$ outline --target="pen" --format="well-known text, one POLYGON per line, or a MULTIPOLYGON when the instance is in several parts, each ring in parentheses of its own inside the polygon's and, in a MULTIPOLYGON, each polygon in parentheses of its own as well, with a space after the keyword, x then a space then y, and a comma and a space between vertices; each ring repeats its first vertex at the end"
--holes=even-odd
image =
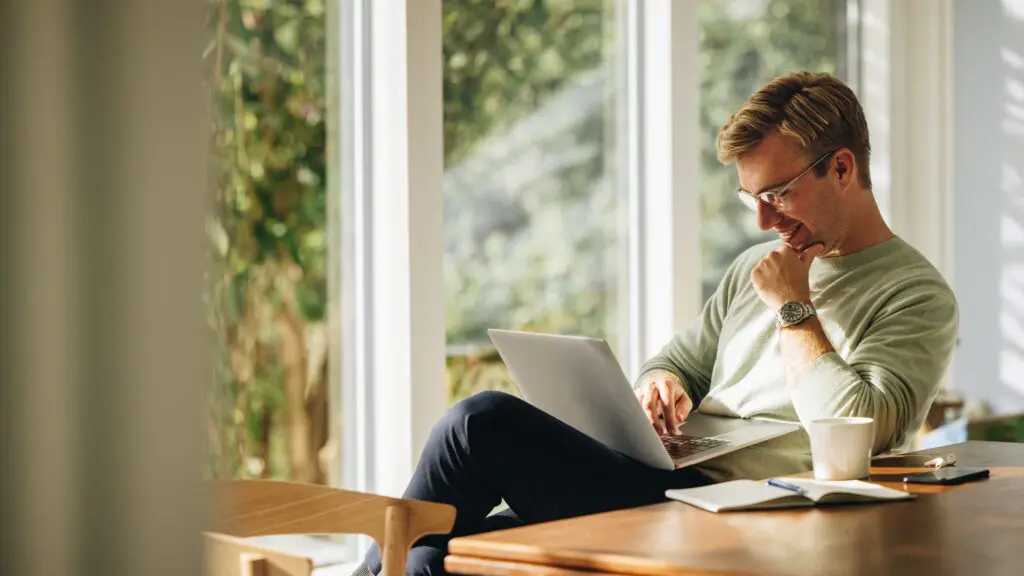
POLYGON ((805 493, 804 489, 798 486, 781 480, 775 479, 769 479, 767 482, 768 485, 780 488, 794 492, 801 495, 805 493))

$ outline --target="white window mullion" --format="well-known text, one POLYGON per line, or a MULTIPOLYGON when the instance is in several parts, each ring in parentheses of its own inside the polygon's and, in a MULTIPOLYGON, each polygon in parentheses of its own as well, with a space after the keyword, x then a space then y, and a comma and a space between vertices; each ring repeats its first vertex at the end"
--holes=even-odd
MULTIPOLYGON (((340 377, 340 389, 335 392, 341 398, 340 411, 332 411, 331 422, 340 452, 340 470, 335 470, 342 487, 369 492, 373 487, 372 407, 372 381, 370 377, 370 338, 373 326, 368 256, 372 253, 369 231, 370 218, 369 107, 368 57, 369 53, 367 3, 361 0, 339 0, 334 6, 330 23, 339 34, 333 43, 336 52, 338 123, 328 135, 329 143, 336 142, 338 174, 328 184, 339 183, 338 189, 328 188, 340 204, 338 218, 340 222, 334 244, 340 257, 340 281, 331 288, 341 290, 334 300, 341 303, 333 312, 332 329, 338 331, 331 340, 338 343, 335 353, 340 359, 333 368, 340 377)), ((341 538, 345 559, 354 565, 371 542, 367 536, 348 535, 341 538)))
POLYGON ((872 148, 870 166, 874 195, 884 218, 891 226, 892 152, 893 137, 892 118, 893 102, 892 98, 893 84, 897 79, 898 71, 893 68, 894 64, 892 56, 891 35, 890 0, 860 0, 861 22, 861 61, 863 69, 872 71, 862 75, 858 93, 868 124, 872 148))
POLYGON ((340 248, 340 299, 339 321, 334 325, 340 345, 341 403, 340 421, 333 424, 339 431, 341 456, 341 486, 367 491, 373 485, 370 441, 372 424, 372 382, 370 376, 370 338, 373 326, 370 284, 369 256, 372 252, 369 232, 370 218, 369 110, 368 45, 368 15, 364 1, 341 1, 337 4, 339 37, 338 41, 339 123, 334 132, 338 140, 340 174, 340 230, 336 245, 340 248))
POLYGON ((629 158, 635 163, 626 169, 639 171, 629 182, 637 188, 630 191, 631 242, 635 243, 630 271, 636 275, 632 323, 630 375, 635 376, 640 363, 654 354, 698 315, 701 305, 700 239, 700 198, 697 184, 699 153, 699 33, 696 2, 651 1, 631 4, 630 11, 637 23, 629 28, 636 52, 629 62, 637 68, 628 76, 631 83, 627 105, 636 108, 636 123, 629 128, 636 134, 635 151, 629 158))
POLYGON ((871 133, 872 149, 872 176, 876 198, 888 222, 895 232, 917 248, 948 278, 952 272, 952 252, 948 242, 951 235, 951 107, 951 0, 861 0, 863 68, 872 72, 865 75, 861 96, 871 133))
POLYGON ((621 326, 625 327, 622 364, 628 378, 635 378, 646 353, 644 343, 644 273, 646 261, 643 257, 643 215, 644 199, 641 162, 643 128, 641 120, 642 56, 642 25, 641 18, 643 3, 620 1, 618 7, 621 36, 620 51, 620 112, 622 120, 619 125, 622 145, 619 184, 623 192, 619 197, 624 199, 626 220, 623 230, 626 241, 626 276, 621 300, 623 313, 621 326))
MULTIPOLYGON (((952 283, 953 276, 952 161, 952 29, 952 0, 860 0, 863 69, 870 72, 862 75, 861 98, 871 133, 873 190, 885 218, 895 233, 919 250, 952 283)), ((943 388, 950 385, 949 370, 943 380, 943 388)))
MULTIPOLYGON (((893 53, 903 55, 901 82, 906 83, 898 93, 903 97, 895 103, 897 123, 893 127, 900 132, 902 146, 893 155, 892 228, 922 253, 953 285, 952 148, 952 0, 915 0, 911 2, 893 2, 893 25, 902 43, 893 53)), ((941 388, 951 388, 952 361, 942 379, 941 388)))
MULTIPOLYGON (((412 457, 408 461, 410 470, 399 479, 403 490, 433 426, 443 415, 447 407, 445 367, 446 347, 443 262, 444 258, 443 179, 444 172, 442 6, 441 0, 408 0, 405 24, 408 32, 406 49, 408 129, 407 161, 409 168, 408 194, 409 256, 407 267, 410 278, 409 290, 411 355, 408 388, 410 393, 412 457)), ((385 402, 383 413, 388 410, 385 402)))
POLYGON ((894 127, 899 130, 901 146, 893 154, 893 171, 892 222, 894 229, 924 254, 947 278, 951 277, 952 251, 949 241, 952 236, 951 202, 952 164, 950 128, 953 122, 951 107, 951 42, 952 4, 950 0, 893 2, 893 30, 899 32, 893 37, 902 40, 893 52, 895 58, 902 57, 900 81, 904 84, 896 94, 900 99, 894 102, 894 127))
POLYGON ((838 4, 837 34, 840 42, 838 58, 837 76, 847 84, 855 93, 860 94, 861 90, 863 65, 861 55, 861 5, 864 0, 832 0, 838 4))
POLYGON ((366 363, 371 394, 367 450, 371 450, 372 485, 366 488, 381 494, 398 495, 404 490, 429 431, 444 412, 444 357, 442 175, 443 170, 441 0, 373 0, 371 7, 368 69, 370 106, 368 115, 369 173, 369 239, 367 304, 372 324, 368 339, 366 363))

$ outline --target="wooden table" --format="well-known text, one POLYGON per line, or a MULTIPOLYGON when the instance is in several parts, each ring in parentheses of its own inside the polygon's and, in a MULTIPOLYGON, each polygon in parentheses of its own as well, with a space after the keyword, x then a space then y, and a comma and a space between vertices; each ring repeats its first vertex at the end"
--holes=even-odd
MULTIPOLYGON (((1024 444, 970 442, 927 451, 931 453, 956 453, 959 466, 985 466, 992 469, 993 478, 936 494, 922 494, 916 501, 807 509, 713 514, 678 502, 670 502, 451 540, 446 565, 448 572, 500 576, 522 575, 625 574, 872 574, 1024 574, 1024 444)), ((900 460, 880 459, 872 470, 875 481, 910 469, 898 465, 900 460)))

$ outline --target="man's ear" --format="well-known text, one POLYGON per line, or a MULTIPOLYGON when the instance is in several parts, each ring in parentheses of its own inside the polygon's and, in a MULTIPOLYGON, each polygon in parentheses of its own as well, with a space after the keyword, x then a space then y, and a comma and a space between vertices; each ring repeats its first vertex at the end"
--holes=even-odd
POLYGON ((835 153, 834 158, 835 168, 837 180, 841 190, 846 191, 852 183, 856 175, 856 158, 849 149, 843 148, 835 153))

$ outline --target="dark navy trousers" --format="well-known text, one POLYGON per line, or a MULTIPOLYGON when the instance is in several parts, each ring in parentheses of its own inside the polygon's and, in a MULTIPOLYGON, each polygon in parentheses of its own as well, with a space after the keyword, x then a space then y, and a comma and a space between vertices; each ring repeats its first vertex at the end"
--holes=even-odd
MULTIPOLYGON (((481 392, 454 405, 434 427, 403 497, 451 504, 458 510, 454 527, 449 535, 424 537, 415 544, 408 557, 407 574, 442 575, 448 539, 459 536, 661 502, 666 489, 707 484, 709 480, 692 468, 670 471, 654 469, 625 456, 512 395, 498 392, 481 392), (509 507, 502 513, 489 515, 503 499, 509 507)), ((380 574, 380 552, 375 544, 366 553, 366 566, 375 574, 380 574)))

